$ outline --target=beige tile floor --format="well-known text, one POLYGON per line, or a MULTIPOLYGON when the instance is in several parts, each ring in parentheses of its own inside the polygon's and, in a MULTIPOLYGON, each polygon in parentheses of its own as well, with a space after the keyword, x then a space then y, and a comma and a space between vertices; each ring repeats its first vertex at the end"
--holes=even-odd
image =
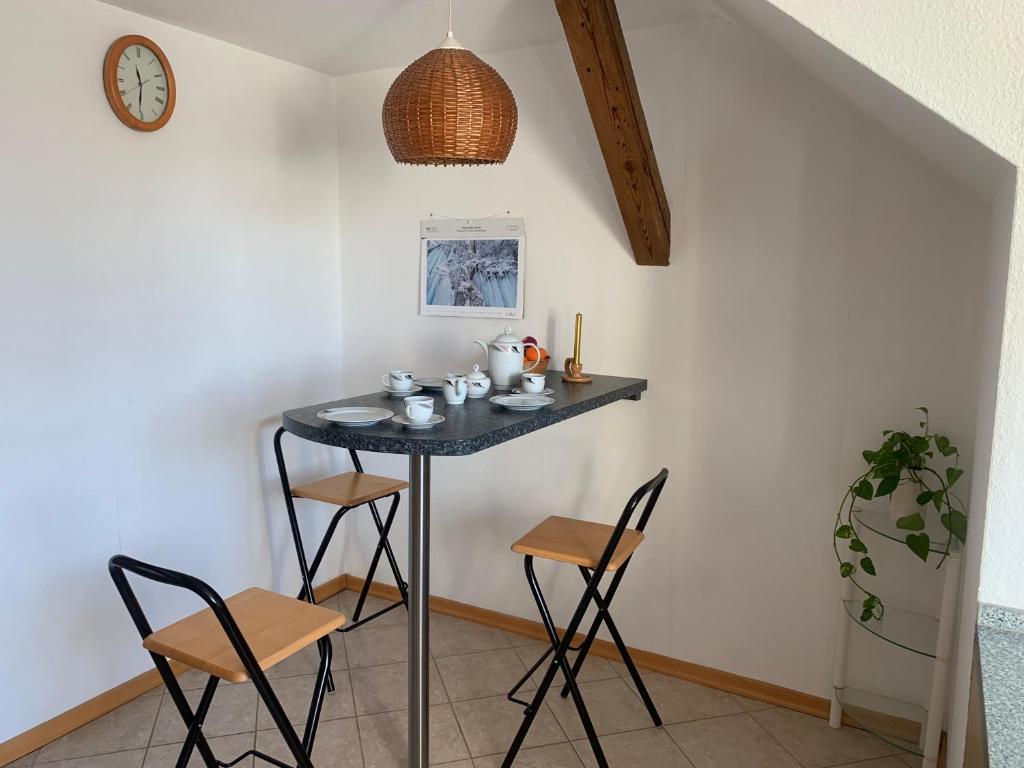
MULTIPOLYGON (((650 672, 644 676, 666 724, 654 729, 623 665, 596 658, 587 661, 580 685, 611 766, 634 768, 824 768, 904 768, 921 764, 865 732, 852 729, 831 730, 825 721, 650 672)), ((522 710, 503 696, 534 660, 541 646, 533 640, 439 615, 432 616, 431 711, 431 762, 451 768, 497 768, 521 720, 522 710)), ((388 768, 405 765, 406 711, 406 615, 399 609, 347 635, 334 634, 336 692, 327 697, 313 755, 317 768, 388 768)), ((173 768, 185 732, 168 696, 160 689, 133 701, 14 763, 20 768, 173 768)), ((251 683, 220 686, 204 729, 218 758, 229 759, 253 747, 284 760, 290 759, 251 683)), ((573 705, 552 693, 537 718, 515 765, 540 768, 589 768, 596 764, 573 705)), ((317 656, 309 651, 279 665, 270 672, 276 691, 296 725, 304 721, 317 656)), ((189 698, 198 698, 205 676, 190 672, 180 678, 189 698)), ((348 591, 325 602, 350 616, 356 595, 348 591)), ((202 768, 197 754, 190 765, 202 768)), ((384 604, 373 600, 371 610, 384 604)), ((252 768, 251 759, 240 766, 252 768)))

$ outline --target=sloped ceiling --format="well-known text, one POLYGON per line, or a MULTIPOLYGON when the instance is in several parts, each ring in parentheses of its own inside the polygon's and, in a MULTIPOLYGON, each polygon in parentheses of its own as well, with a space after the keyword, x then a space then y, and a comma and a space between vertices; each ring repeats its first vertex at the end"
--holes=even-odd
POLYGON ((946 119, 812 31, 778 8, 773 0, 714 0, 717 9, 723 16, 749 28, 825 85, 839 94, 870 118, 881 124, 916 152, 946 171, 988 201, 997 195, 1013 172, 1013 166, 976 139, 962 131, 946 119))
MULTIPOLYGON (((403 66, 442 41, 447 28, 448 4, 446 0, 105 0, 107 3, 332 75, 403 66)), ((552 0, 455 0, 455 33, 460 42, 478 53, 511 49, 565 39, 552 0)), ((705 17, 716 13, 707 0, 618 0, 622 24, 626 30, 705 17)))

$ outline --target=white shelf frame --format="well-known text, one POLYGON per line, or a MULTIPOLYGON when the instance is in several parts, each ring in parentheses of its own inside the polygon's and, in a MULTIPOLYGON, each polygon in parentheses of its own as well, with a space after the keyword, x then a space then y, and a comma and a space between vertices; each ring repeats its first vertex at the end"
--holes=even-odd
MULTIPOLYGON (((947 691, 962 565, 960 551, 952 551, 943 565, 944 573, 943 588, 936 618, 938 622, 935 655, 928 701, 923 705, 926 715, 921 730, 918 746, 922 753, 922 768, 937 768, 938 757, 947 701, 947 691)), ((834 729, 842 726, 843 707, 839 693, 846 687, 846 670, 851 626, 856 620, 847 612, 846 603, 854 598, 854 587, 849 579, 843 579, 843 587, 837 610, 835 632, 836 639, 833 656, 832 691, 829 722, 834 729)), ((883 637, 871 633, 877 642, 890 642, 883 637)), ((864 526, 854 519, 859 537, 864 526)), ((914 653, 893 642, 889 643, 907 653, 914 653)))

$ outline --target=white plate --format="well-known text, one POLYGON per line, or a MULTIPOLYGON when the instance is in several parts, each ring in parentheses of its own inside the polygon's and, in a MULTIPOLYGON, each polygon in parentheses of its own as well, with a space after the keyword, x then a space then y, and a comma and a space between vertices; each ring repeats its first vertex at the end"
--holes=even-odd
POLYGON ((407 397, 423 391, 423 387, 414 385, 410 389, 404 390, 396 390, 384 385, 383 391, 391 397, 407 397))
POLYGON ((445 421, 444 415, 434 413, 427 422, 417 423, 412 421, 404 414, 399 414, 392 417, 392 421, 409 429, 417 430, 428 429, 436 425, 445 421))
POLYGON ((529 394, 514 394, 512 395, 499 395, 489 398, 490 402, 510 410, 519 411, 534 411, 554 403, 554 399, 545 396, 529 394))
POLYGON ((441 390, 443 387, 443 379, 436 377, 431 378, 426 378, 414 379, 414 384, 417 385, 423 389, 430 390, 441 390))
POLYGON ((317 413, 318 418, 345 426, 357 427, 374 425, 379 422, 392 417, 395 412, 382 408, 359 406, 339 407, 322 410, 317 413))
POLYGON ((518 387, 511 389, 512 393, 517 394, 532 394, 538 396, 545 396, 553 394, 554 390, 551 388, 545 388, 542 392, 538 393, 529 393, 525 392, 522 388, 518 387))

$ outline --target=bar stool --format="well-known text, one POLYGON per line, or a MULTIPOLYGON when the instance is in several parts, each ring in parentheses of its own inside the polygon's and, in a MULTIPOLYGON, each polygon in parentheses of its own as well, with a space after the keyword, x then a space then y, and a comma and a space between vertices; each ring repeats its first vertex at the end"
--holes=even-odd
POLYGON ((563 698, 571 694, 599 768, 607 768, 608 764, 576 680, 602 624, 606 626, 655 725, 661 727, 662 721, 625 644, 609 612, 609 608, 632 556, 644 539, 643 532, 668 477, 668 469, 662 469, 657 475, 634 492, 615 526, 555 516, 549 517, 517 541, 511 550, 523 555, 526 576, 549 638, 550 646, 507 695, 509 700, 525 707, 524 719, 502 764, 502 768, 511 766, 558 671, 562 672, 565 681, 561 693, 563 698), (536 557, 576 565, 586 585, 584 593, 565 631, 560 638, 535 574, 532 560, 536 557), (517 692, 552 653, 552 660, 532 700, 528 702, 514 698, 517 692), (595 618, 583 642, 577 647, 570 645, 591 603, 597 606, 595 618), (646 496, 647 500, 635 529, 627 528, 637 507, 646 496), (603 595, 598 588, 602 578, 608 572, 615 574, 603 595), (567 654, 570 650, 579 652, 570 667, 567 654))
POLYGON ((286 433, 283 427, 277 430, 274 439, 274 449, 303 585, 297 597, 315 603, 312 582, 341 519, 351 510, 364 505, 368 506, 379 536, 378 542, 367 573, 350 623, 337 631, 348 632, 400 606, 408 606, 407 584, 404 580, 388 538, 398 507, 401 491, 408 487, 409 482, 365 473, 357 453, 353 449, 348 451, 355 470, 296 487, 290 486, 280 438, 286 433), (294 498, 305 498, 324 502, 338 507, 313 558, 312 563, 308 564, 298 524, 294 502, 294 498), (382 553, 386 556, 401 596, 400 600, 364 618, 359 619, 382 553), (376 502, 391 497, 391 504, 386 519, 382 521, 376 502))
POLYGON ((107 568, 130 614, 188 730, 176 766, 185 768, 196 746, 207 768, 228 768, 248 756, 255 756, 282 768, 292 767, 252 748, 228 763, 216 760, 201 730, 218 684, 221 679, 236 683, 251 680, 299 768, 314 768, 310 759, 322 708, 332 654, 330 633, 345 623, 345 617, 335 611, 253 587, 225 600, 208 585, 195 577, 142 562, 121 554, 111 558, 107 568), (301 742, 263 671, 317 642, 321 658, 301 742), (208 607, 154 633, 128 581, 125 571, 159 583, 189 590, 201 598, 208 607), (193 711, 167 660, 172 659, 210 674, 197 708, 193 711))

